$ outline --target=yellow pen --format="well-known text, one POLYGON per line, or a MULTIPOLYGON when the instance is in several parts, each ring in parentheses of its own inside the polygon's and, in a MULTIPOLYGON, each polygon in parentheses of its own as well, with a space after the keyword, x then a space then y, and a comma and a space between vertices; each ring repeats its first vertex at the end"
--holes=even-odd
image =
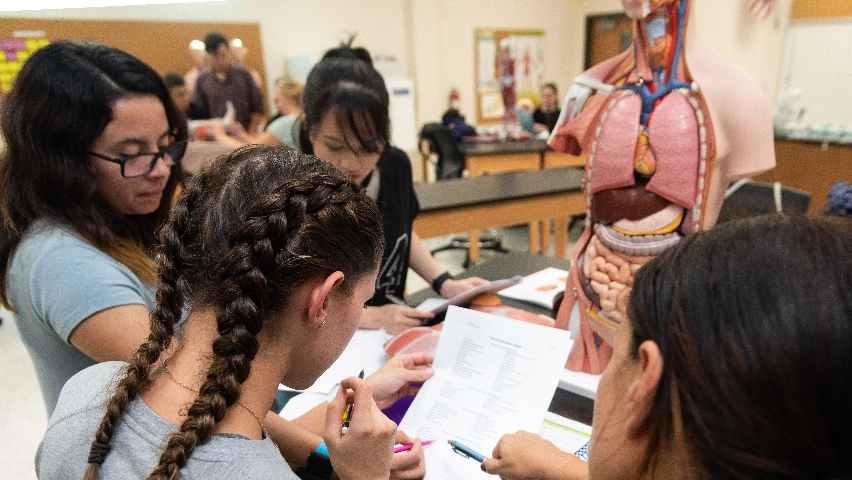
MULTIPOLYGON (((348 403, 344 412, 342 416, 342 424, 341 433, 346 434, 348 430, 354 407, 354 403, 348 403)), ((364 369, 358 375, 359 379, 364 379, 364 369)))

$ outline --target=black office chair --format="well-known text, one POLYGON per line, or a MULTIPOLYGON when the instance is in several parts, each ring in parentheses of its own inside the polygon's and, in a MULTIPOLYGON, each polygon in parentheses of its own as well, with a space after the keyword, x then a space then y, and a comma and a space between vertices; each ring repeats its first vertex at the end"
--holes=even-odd
MULTIPOLYGON (((450 128, 440 123, 426 123, 420 131, 420 149, 424 159, 423 164, 434 163, 436 173, 435 177, 437 181, 462 177, 465 165, 464 157, 459 148, 457 141, 453 136, 450 128), (432 157, 438 158, 435 162, 430 162, 432 157)), ((502 241, 496 230, 490 230, 488 234, 481 235, 478 244, 480 249, 502 252, 509 252, 502 245, 502 241)), ((446 250, 463 249, 469 252, 470 244, 469 238, 465 235, 449 237, 445 240, 445 244, 431 251, 432 254, 446 250)), ((470 265, 469 254, 462 265, 467 269, 470 265)))
POLYGON ((778 212, 803 214, 807 212, 811 196, 809 192, 782 186, 779 182, 773 184, 754 182, 747 178, 732 183, 726 192, 724 201, 717 220, 717 224, 736 219, 778 212))
POLYGON ((464 157, 459 148, 457 141, 453 136, 450 128, 440 123, 426 123, 420 131, 420 149, 424 158, 431 159, 433 153, 437 159, 435 163, 436 180, 441 180, 462 177, 465 165, 464 157))

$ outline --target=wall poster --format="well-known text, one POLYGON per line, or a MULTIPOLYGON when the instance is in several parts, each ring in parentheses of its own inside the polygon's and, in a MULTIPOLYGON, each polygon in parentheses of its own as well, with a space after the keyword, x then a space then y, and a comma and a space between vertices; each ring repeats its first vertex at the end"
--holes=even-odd
POLYGON ((475 31, 477 123, 496 122, 502 120, 507 108, 514 108, 519 99, 527 98, 538 104, 540 86, 544 81, 544 60, 545 38, 544 31, 480 29, 475 31))

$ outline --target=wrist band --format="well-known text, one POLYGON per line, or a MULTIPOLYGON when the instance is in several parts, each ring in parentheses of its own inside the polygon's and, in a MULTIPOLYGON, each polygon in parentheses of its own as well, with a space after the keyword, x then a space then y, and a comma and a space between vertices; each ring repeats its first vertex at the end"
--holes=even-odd
POLYGON ((431 286, 434 291, 440 295, 441 293, 441 288, 444 283, 448 280, 456 278, 447 271, 438 276, 431 282, 431 286))
POLYGON ((316 448, 315 452, 329 457, 329 453, 326 444, 325 440, 322 440, 318 447, 316 448))
POLYGON ((333 470, 329 457, 325 441, 323 440, 314 452, 311 452, 308 458, 305 469, 306 478, 320 480, 330 480, 332 476, 333 470))

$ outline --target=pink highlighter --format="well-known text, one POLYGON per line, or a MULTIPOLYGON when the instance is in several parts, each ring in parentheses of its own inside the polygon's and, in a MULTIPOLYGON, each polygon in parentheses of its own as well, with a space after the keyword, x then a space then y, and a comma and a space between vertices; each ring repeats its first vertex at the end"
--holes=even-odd
MULTIPOLYGON (((405 445, 401 445, 397 446, 394 448, 393 453, 398 453, 410 450, 413 446, 413 444, 407 444, 405 445)), ((426 440, 421 442, 421 445, 424 446, 424 447, 433 443, 433 440, 426 440)))

